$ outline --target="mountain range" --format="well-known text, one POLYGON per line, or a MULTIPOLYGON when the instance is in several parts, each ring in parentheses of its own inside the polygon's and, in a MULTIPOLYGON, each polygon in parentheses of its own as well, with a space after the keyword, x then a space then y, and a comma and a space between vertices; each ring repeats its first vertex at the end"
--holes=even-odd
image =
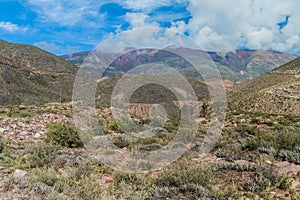
MULTIPOLYGON (((151 49, 141 50, 132 49, 126 54, 119 56, 98 51, 90 61, 98 61, 79 66, 89 52, 85 52, 62 58, 29 45, 11 44, 0 39, 0 199, 109 199, 113 198, 138 199, 142 196, 149 199, 251 199, 299 199, 300 189, 299 177, 300 169, 300 116, 300 58, 292 59, 296 56, 270 51, 239 50, 224 54, 183 48, 156 50, 151 49), (227 104, 226 117, 224 123, 215 116, 222 110, 214 109, 210 106, 212 102, 218 105, 223 102, 222 98, 209 99, 209 94, 212 85, 216 80, 213 75, 209 80, 211 84, 205 84, 190 64, 175 53, 201 58, 205 61, 212 59, 220 70, 226 84, 227 104), (155 75, 159 83, 166 76, 175 86, 176 95, 167 88, 149 81, 148 76, 124 75, 136 66, 154 62, 170 66, 182 73, 185 77, 170 73, 163 66, 155 75), (199 113, 196 117, 197 125, 190 126, 189 119, 182 118, 182 110, 192 113, 196 110, 184 106, 180 109, 179 99, 189 99, 191 93, 181 87, 185 81, 189 82, 198 98, 199 113), (112 111, 123 111, 115 108, 120 104, 111 105, 111 99, 124 100, 128 90, 134 93, 130 97, 127 110, 134 124, 118 119, 112 111), (78 105, 87 100, 96 100, 95 109, 78 109, 69 103, 72 99, 72 93, 75 80, 82 80, 79 93, 76 89, 74 95, 81 94, 85 100, 77 99, 78 105), (113 60, 104 72, 105 77, 99 78, 95 72, 99 73, 99 59, 113 60), (91 75, 93 80, 76 77, 82 69, 91 75), (131 90, 137 79, 147 82, 136 90, 131 90), (172 159, 179 149, 182 153, 179 157, 169 162, 164 166, 161 161, 172 159), (89 96, 90 86, 98 86, 95 96, 89 96), (204 149, 212 143, 213 147, 208 153, 204 149), (214 131, 221 132, 217 139, 214 131), (142 172, 136 175, 127 171, 142 172), (216 127, 219 123, 222 127, 220 131, 216 127), (95 115, 95 120, 86 114, 95 115), (76 119, 74 112, 79 111, 76 119), (153 107, 153 103, 161 105, 153 107), (98 132, 98 124, 102 130, 98 132)), ((156 65, 150 64, 138 71, 145 75, 156 65)), ((213 88, 215 95, 219 88, 213 88)), ((206 66, 200 61, 198 66, 206 66)), ((206 67, 204 73, 212 68, 206 67)))
MULTIPOLYGON (((252 50, 240 49, 233 52, 222 53, 220 52, 208 52, 200 50, 191 49, 180 47, 177 48, 173 47, 168 47, 162 50, 146 49, 135 49, 133 48, 128 52, 122 55, 114 54, 107 54, 103 52, 96 52, 97 57, 101 58, 108 57, 114 61, 110 64, 114 67, 108 69, 106 75, 110 77, 116 75, 125 73, 136 66, 149 62, 166 64, 166 65, 177 69, 182 75, 189 76, 196 78, 200 78, 195 75, 195 69, 190 65, 184 64, 181 57, 177 55, 186 54, 197 56, 202 59, 210 60, 214 62, 218 68, 223 78, 235 82, 242 82, 254 78, 297 58, 297 56, 268 50, 252 50)), ((89 50, 84 52, 80 52, 69 55, 60 56, 73 64, 79 66, 89 54, 89 50)))
MULTIPOLYGON (((206 52, 184 48, 176 48, 175 52, 182 52, 204 57, 209 55, 219 68, 224 78, 233 81, 241 81, 251 77, 258 76, 252 79, 228 88, 228 101, 237 109, 258 112, 265 112, 280 113, 296 115, 300 112, 299 107, 300 91, 298 82, 300 75, 300 58, 293 60, 297 56, 272 51, 252 50, 239 50, 225 54, 213 52, 206 52), (291 61, 277 68, 275 67, 288 61, 291 61), (260 76, 259 75, 265 72, 268 72, 260 76)), ((0 105, 25 104, 41 104, 49 102, 55 102, 70 101, 72 96, 73 85, 79 65, 90 52, 73 53, 73 55, 58 57, 33 46, 28 45, 14 44, 0 40, 0 105)), ((117 59, 116 55, 110 54, 110 59, 114 60, 106 72, 106 76, 112 77, 99 82, 99 86, 96 95, 101 96, 99 103, 108 104, 110 95, 114 86, 120 77, 118 75, 126 72, 136 66, 148 62, 154 62, 167 64, 181 71, 184 75, 189 76, 188 80, 195 90, 200 100, 208 96, 204 94, 207 89, 204 84, 193 77, 192 67, 181 61, 183 60, 166 49, 157 51, 150 49, 141 53, 140 50, 132 49, 129 53, 122 55, 117 59)), ((150 84, 147 91, 137 90, 131 100, 134 103, 141 103, 143 97, 150 95, 151 97, 147 103, 151 103, 159 100, 166 93, 163 89, 159 92, 155 91, 154 86, 150 84)), ((173 95, 169 95, 171 101, 175 100, 173 95)), ((105 54, 100 52, 101 56, 105 54)))

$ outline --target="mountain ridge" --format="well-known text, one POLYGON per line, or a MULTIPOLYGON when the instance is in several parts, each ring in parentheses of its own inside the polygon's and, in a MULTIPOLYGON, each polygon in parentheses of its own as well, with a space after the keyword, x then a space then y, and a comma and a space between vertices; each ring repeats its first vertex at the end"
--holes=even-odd
MULTIPOLYGON (((153 50, 148 52, 147 54, 141 52, 146 50, 134 49, 120 56, 96 51, 97 56, 101 57, 108 56, 113 60, 114 68, 107 76, 112 76, 124 73, 126 73, 126 70, 134 68, 133 61, 138 62, 135 64, 143 64, 144 60, 150 60, 153 62, 163 62, 179 68, 181 63, 180 60, 172 58, 171 56, 166 55, 166 52, 179 53, 187 53, 193 55, 199 56, 204 59, 209 59, 215 62, 220 72, 224 79, 227 79, 233 82, 242 82, 256 77, 297 58, 297 56, 290 54, 285 54, 277 51, 267 50, 253 50, 239 49, 234 52, 229 52, 225 53, 219 52, 206 52, 201 50, 191 49, 180 47, 176 48, 172 47, 168 47, 161 50, 153 50), (130 53, 131 60, 127 60, 130 53), (121 58, 127 57, 125 60, 121 58), (123 69, 125 65, 127 69, 123 69)), ((89 54, 89 51, 86 51, 60 56, 73 64, 79 66, 89 54)), ((180 69, 184 75, 193 76, 191 68, 180 69)))
POLYGON ((63 59, 43 50, 31 45, 15 44, 0 40, 0 103, 1 105, 22 104, 39 104, 57 101, 71 101, 72 87, 78 68, 63 59))
POLYGON ((294 60, 274 69, 268 73, 258 77, 252 80, 239 84, 235 85, 229 95, 235 109, 253 112, 271 113, 276 114, 299 115, 300 111, 300 74, 300 57, 294 60))

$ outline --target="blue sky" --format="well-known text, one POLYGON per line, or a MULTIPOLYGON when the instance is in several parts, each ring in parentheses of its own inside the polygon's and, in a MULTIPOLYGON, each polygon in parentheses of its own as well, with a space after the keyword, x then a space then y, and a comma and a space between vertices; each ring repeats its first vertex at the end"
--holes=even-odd
POLYGON ((105 39, 127 30, 146 27, 157 27, 176 31, 190 37, 208 51, 231 51, 237 48, 266 49, 271 49, 300 55, 300 6, 296 0, 243 0, 239 1, 233 0, 210 1, 196 0, 98 0, 0 0, 0 39, 16 43, 24 43, 34 45, 56 54, 68 54, 80 51, 90 50, 105 39))

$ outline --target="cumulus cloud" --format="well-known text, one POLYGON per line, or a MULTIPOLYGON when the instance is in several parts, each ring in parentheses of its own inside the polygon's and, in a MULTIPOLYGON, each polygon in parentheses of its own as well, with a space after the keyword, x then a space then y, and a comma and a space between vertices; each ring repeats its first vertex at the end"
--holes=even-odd
POLYGON ((216 1, 208 3, 203 0, 190 0, 188 7, 187 7, 193 17, 188 24, 188 29, 190 32, 192 38, 195 38, 198 43, 210 50, 224 51, 225 50, 233 50, 239 46, 243 46, 255 49, 272 49, 288 51, 296 54, 294 47, 299 45, 300 23, 300 14, 298 11, 300 8, 300 4, 293 0, 282 1, 278 0, 260 0, 238 1, 230 0, 216 1), (286 22, 283 26, 279 26, 282 21, 286 22), (287 21, 287 16, 289 16, 287 21))
MULTIPOLYGON (((121 24, 113 24, 117 29, 111 29, 103 34, 104 36, 119 33, 128 27, 123 25, 127 21, 130 25, 129 29, 133 29, 145 27, 163 27, 168 30, 176 31, 183 34, 188 33, 190 37, 196 41, 204 49, 212 51, 232 51, 239 47, 246 47, 254 49, 271 49, 300 54, 300 4, 295 0, 244 0, 240 1, 232 0, 227 0, 207 2, 206 0, 108 0, 104 0, 100 1, 92 0, 87 1, 77 0, 72 1, 64 0, 21 0, 38 14, 40 20, 47 22, 55 22, 62 26, 71 26, 76 25, 86 28, 94 26, 95 30, 101 26, 105 29, 111 22, 105 18, 105 13, 99 13, 100 8, 104 5, 110 3, 115 3, 123 7, 124 14, 116 17, 117 23, 119 19, 121 24), (159 11, 162 7, 174 6, 187 7, 178 12, 173 10, 159 11)), ((16 30, 17 28, 1 22, 0 28, 5 26, 7 30, 16 30)), ((170 38, 170 32, 165 36, 170 38)))
POLYGON ((260 49, 262 48, 266 48, 270 47, 270 46, 273 42, 274 37, 273 32, 271 29, 267 29, 266 27, 262 27, 259 31, 253 30, 252 32, 246 33, 247 39, 248 39, 247 43, 249 48, 256 48, 260 49))
POLYGON ((21 32, 19 31, 24 32, 28 30, 28 28, 27 27, 23 27, 16 24, 14 24, 10 22, 8 22, 0 21, 0 29, 3 29, 9 32, 21 32))
POLYGON ((126 31, 119 34, 104 41, 98 45, 96 49, 103 52, 118 53, 124 53, 127 47, 142 48, 151 48, 160 49, 168 47, 174 45, 179 46, 183 46, 193 48, 198 48, 198 45, 192 40, 176 32, 171 29, 162 29, 159 27, 148 27, 146 28, 136 28, 132 30, 126 31))
POLYGON ((136 28, 151 27, 158 27, 159 25, 159 24, 155 22, 151 23, 145 21, 149 18, 149 16, 143 13, 139 13, 133 12, 135 13, 131 13, 127 12, 125 16, 125 20, 129 22, 132 28, 136 28))
MULTIPOLYGON (((170 20, 171 26, 169 30, 177 31, 182 34, 188 32, 193 39, 201 46, 205 49, 211 51, 231 51, 242 46, 254 49, 273 49, 292 53, 296 53, 300 47, 300 14, 298 11, 300 8, 295 0, 289 0, 285 1, 277 0, 246 0, 242 1, 226 0, 210 2, 203 0, 190 0, 187 5, 187 9, 190 13, 192 18, 187 23, 183 21, 178 21, 174 22, 170 20)), ((132 28, 154 26, 160 26, 154 22, 150 25, 149 21, 155 21, 159 16, 155 15, 150 17, 142 12, 137 13, 127 13, 125 17, 130 23, 132 28)), ((163 5, 170 5, 173 3, 167 0, 157 1, 140 1, 136 4, 130 0, 126 0, 121 4, 129 8, 145 10, 147 12, 163 5)), ((177 0, 177 3, 186 3, 186 0, 177 0)))

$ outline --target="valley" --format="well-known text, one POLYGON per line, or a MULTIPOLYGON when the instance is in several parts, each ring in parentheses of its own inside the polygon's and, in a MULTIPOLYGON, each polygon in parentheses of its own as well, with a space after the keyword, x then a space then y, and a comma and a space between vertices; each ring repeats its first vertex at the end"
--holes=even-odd
MULTIPOLYGON (((195 76, 191 66, 181 66, 182 62, 166 50, 154 51, 150 48, 148 53, 139 54, 137 50, 133 50, 116 60, 107 71, 104 79, 98 80, 95 96, 95 104, 92 111, 102 131, 90 138, 94 146, 108 145, 103 138, 107 139, 115 147, 122 162, 129 155, 133 156, 148 155, 153 151, 158 151, 166 147, 175 140, 181 121, 179 99, 167 88, 154 84, 149 84, 136 90, 130 98, 128 109, 131 118, 138 127, 147 127, 154 134, 150 137, 137 137, 122 130, 122 124, 114 118, 111 107, 111 95, 122 74, 136 66, 149 62, 155 62, 169 64, 181 72, 192 87, 197 97, 199 113, 196 117, 197 125, 194 139, 186 146, 186 150, 179 158, 165 167, 153 170, 144 162, 140 169, 145 168, 144 172, 134 173, 118 170, 118 166, 108 165, 98 158, 97 152, 89 150, 81 136, 83 130, 75 126, 74 107, 72 100, 73 86, 79 66, 89 52, 75 53, 70 56, 59 57, 28 45, 21 45, 0 41, 0 199, 150 199, 300 199, 300 144, 299 83, 300 60, 295 56, 271 51, 253 50, 239 50, 229 53, 208 53, 219 68, 224 79, 227 99, 226 117, 219 138, 210 152, 202 153, 202 145, 208 133, 213 114, 209 93, 209 86, 200 78, 195 76), (152 103, 161 106, 166 110, 166 119, 155 121, 163 124, 159 129, 151 126, 150 112, 152 103)), ((200 57, 202 52, 178 47, 177 51, 189 52, 200 57)), ((175 79, 172 74, 167 77, 175 79)))

